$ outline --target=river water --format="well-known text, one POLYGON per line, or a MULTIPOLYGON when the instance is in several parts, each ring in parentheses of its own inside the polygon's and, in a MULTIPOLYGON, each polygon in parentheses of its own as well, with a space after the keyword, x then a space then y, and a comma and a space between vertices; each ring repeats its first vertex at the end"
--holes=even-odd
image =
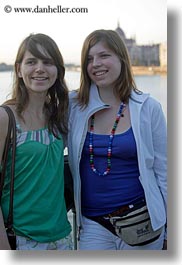
MULTIPOLYGON (((150 93, 153 97, 157 99, 161 104, 166 117, 167 117, 167 76, 154 75, 152 76, 142 75, 144 76, 135 76, 135 79, 138 89, 144 92, 150 93)), ((2 104, 10 95, 13 79, 12 73, 10 72, 0 72, 0 104, 2 104)), ((80 73, 78 72, 71 71, 67 71, 65 77, 65 78, 70 91, 79 87, 80 75, 80 73)))

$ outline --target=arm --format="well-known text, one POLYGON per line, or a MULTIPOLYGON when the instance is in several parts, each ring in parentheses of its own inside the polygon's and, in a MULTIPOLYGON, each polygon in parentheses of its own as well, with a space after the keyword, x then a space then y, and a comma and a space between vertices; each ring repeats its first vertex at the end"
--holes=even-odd
MULTIPOLYGON (((2 158, 4 147, 6 137, 8 128, 8 116, 5 110, 1 108, 0 109, 0 160, 1 162, 2 158)), ((4 222, 2 212, 0 207, 0 249, 2 250, 6 250, 10 249, 10 248, 4 225, 4 222)))
MULTIPOLYGON (((160 190, 163 197, 164 202, 166 211, 166 216, 167 214, 167 134, 166 121, 160 105, 153 110, 153 117, 151 126, 152 126, 153 143, 154 151, 154 170, 158 185, 160 190)), ((166 225, 166 230, 165 239, 167 239, 167 227, 166 225)))
POLYGON ((5 227, 4 226, 4 222, 1 209, 0 210, 0 250, 10 250, 10 247, 6 233, 5 227))
POLYGON ((5 142, 8 130, 8 125, 9 119, 8 115, 5 110, 1 107, 0 110, 0 163, 2 160, 2 158, 5 142))

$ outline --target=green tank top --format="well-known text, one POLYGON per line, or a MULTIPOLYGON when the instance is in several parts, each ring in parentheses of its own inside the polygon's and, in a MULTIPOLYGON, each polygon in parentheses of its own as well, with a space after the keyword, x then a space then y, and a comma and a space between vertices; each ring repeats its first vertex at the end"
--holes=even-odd
MULTIPOLYGON (((30 238, 39 242, 50 242, 66 237, 71 231, 71 227, 67 217, 67 214, 64 197, 64 166, 63 141, 61 135, 59 139, 55 138, 53 134, 49 132, 47 128, 38 130, 25 132, 17 131, 17 142, 15 168, 14 195, 13 218, 13 226, 16 234, 30 238)), ((10 170, 11 164, 11 158, 9 154, 5 183, 5 186, 3 192, 1 205, 4 217, 6 221, 9 209, 10 170)))

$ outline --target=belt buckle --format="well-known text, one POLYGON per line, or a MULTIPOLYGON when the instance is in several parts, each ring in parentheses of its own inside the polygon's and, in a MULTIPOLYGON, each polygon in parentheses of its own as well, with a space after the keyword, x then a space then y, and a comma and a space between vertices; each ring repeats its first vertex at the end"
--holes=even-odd
POLYGON ((117 210, 113 212, 110 214, 108 214, 109 218, 115 217, 123 213, 131 208, 132 208, 133 205, 127 205, 123 206, 117 210))

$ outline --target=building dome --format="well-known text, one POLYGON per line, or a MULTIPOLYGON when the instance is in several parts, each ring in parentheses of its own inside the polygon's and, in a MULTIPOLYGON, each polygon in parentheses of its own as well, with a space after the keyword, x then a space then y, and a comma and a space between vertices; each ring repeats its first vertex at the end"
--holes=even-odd
POLYGON ((118 25, 115 31, 116 31, 123 40, 127 39, 126 38, 124 31, 120 28, 120 25, 118 21, 118 25))

